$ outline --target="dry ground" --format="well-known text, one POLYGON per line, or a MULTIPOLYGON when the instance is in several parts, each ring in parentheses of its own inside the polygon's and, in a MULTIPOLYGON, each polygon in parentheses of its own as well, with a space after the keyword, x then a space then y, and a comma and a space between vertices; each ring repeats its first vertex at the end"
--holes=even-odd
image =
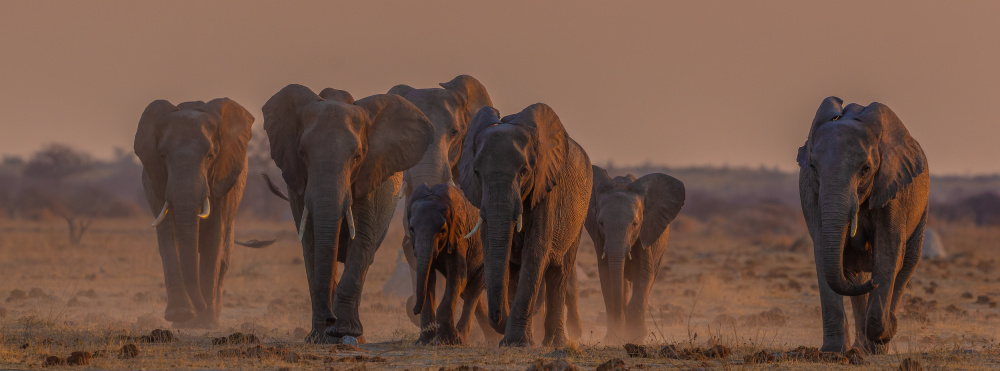
MULTIPOLYGON (((394 269, 400 238, 400 226, 395 221, 371 268, 361 309, 368 342, 357 350, 301 343, 309 315, 309 302, 300 249, 291 222, 239 221, 237 238, 278 238, 275 244, 259 251, 236 246, 224 296, 223 327, 212 331, 173 330, 178 340, 163 344, 138 343, 138 357, 119 359, 120 347, 137 341, 121 339, 120 335, 142 336, 157 328, 170 328, 162 318, 165 302, 161 266, 149 220, 97 220, 80 247, 69 247, 63 223, 0 221, 0 368, 40 368, 47 355, 67 356, 74 351, 107 351, 109 355, 92 358, 91 367, 115 369, 170 368, 306 369, 310 368, 429 369, 473 364, 490 369, 523 369, 538 358, 561 358, 590 369, 612 358, 623 358, 627 367, 756 369, 776 366, 744 364, 743 357, 764 349, 776 351, 821 344, 820 311, 810 241, 804 237, 800 214, 765 207, 702 220, 682 215, 672 227, 670 241, 647 317, 652 329, 648 343, 684 347, 722 344, 732 348, 733 354, 722 360, 688 361, 660 358, 628 358, 623 348, 601 345, 604 334, 604 307, 595 265, 596 257, 589 238, 584 236, 579 261, 589 276, 579 285, 584 336, 568 348, 500 349, 491 344, 457 347, 412 346, 419 330, 405 317, 405 298, 383 296, 381 288, 394 269), (251 346, 212 345, 212 339, 238 331, 259 337, 263 346, 285 349, 279 353, 259 356, 225 355, 234 349, 255 351, 251 346), (298 354, 298 362, 288 362, 286 351, 298 354)), ((896 369, 904 358, 916 359, 929 369, 979 369, 1000 367, 1000 348, 996 342, 1000 327, 1000 284, 1000 229, 947 225, 936 225, 951 255, 947 260, 922 261, 906 296, 898 333, 889 355, 869 357, 865 367, 794 361, 778 363, 780 369, 896 369)), ((473 328, 474 337, 481 339, 478 328, 473 328)))

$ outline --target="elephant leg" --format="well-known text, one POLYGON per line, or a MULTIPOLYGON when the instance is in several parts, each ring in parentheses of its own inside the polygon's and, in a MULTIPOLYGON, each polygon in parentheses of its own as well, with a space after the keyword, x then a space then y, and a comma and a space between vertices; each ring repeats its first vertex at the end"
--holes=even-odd
POLYGON ((648 334, 645 316, 649 293, 660 264, 658 260, 654 261, 648 249, 633 249, 633 256, 636 258, 631 265, 630 279, 632 283, 631 288, 631 294, 625 309, 625 340, 642 344, 648 334))
MULTIPOLYGON (((335 320, 331 307, 329 292, 332 287, 331 283, 323 283, 319 281, 317 271, 317 261, 313 223, 305 223, 301 244, 303 253, 303 258, 309 289, 312 313, 311 324, 311 329, 305 340, 309 343, 331 343, 335 340, 323 333, 327 326, 335 320)), ((289 192, 290 206, 296 228, 302 227, 301 217, 304 204, 303 200, 296 192, 289 192)), ((335 270, 337 266, 333 264, 330 268, 335 270)), ((337 275, 333 271, 333 276, 337 275)))
POLYGON ((432 343, 437 334, 437 327, 435 314, 434 310, 435 306, 436 282, 437 274, 433 273, 427 276, 427 285, 425 289, 425 296, 423 305, 419 316, 420 320, 420 335, 416 343, 424 345, 432 343))
POLYGON ((817 267, 818 286, 819 286, 822 315, 823 331, 823 344, 820 351, 844 353, 848 350, 848 337, 847 322, 844 303, 844 297, 834 292, 828 284, 823 271, 823 256, 818 250, 814 255, 815 262, 817 267))
POLYGON ((877 345, 885 344, 889 342, 895 334, 897 327, 897 319, 892 307, 892 301, 896 291, 903 288, 897 286, 896 278, 901 266, 905 247, 902 238, 886 227, 884 232, 877 236, 874 246, 874 257, 872 279, 880 285, 870 292, 868 296, 865 334, 868 339, 877 345))
MULTIPOLYGON (((464 287, 464 278, 457 277, 454 273, 448 271, 448 278, 446 281, 445 291, 441 303, 438 307, 437 312, 437 334, 436 343, 447 345, 461 345, 463 339, 455 325, 455 320, 454 315, 458 299, 461 292, 464 287)), ((466 316, 463 309, 462 317, 466 316)))
POLYGON ((368 269, 372 262, 377 251, 385 236, 396 205, 396 191, 401 183, 402 173, 400 172, 384 182, 367 198, 356 203, 355 213, 356 237, 347 244, 345 268, 334 298, 334 312, 337 322, 326 330, 327 334, 335 337, 352 336, 362 340, 363 328, 359 313, 360 301, 368 269))
MULTIPOLYGON (((618 319, 619 317, 615 312, 616 307, 612 301, 617 299, 612 298, 613 286, 611 282, 611 274, 607 259, 602 260, 598 258, 598 271, 600 280, 601 290, 605 305, 606 329, 606 334, 604 339, 604 343, 609 344, 617 344, 621 342, 622 324, 618 319)), ((601 249, 597 255, 601 257, 601 249)))
POLYGON ((225 251, 222 228, 219 218, 224 217, 220 209, 214 215, 210 215, 208 219, 203 220, 199 229, 199 252, 200 256, 199 263, 199 272, 201 288, 201 292, 206 304, 205 310, 198 313, 196 318, 190 326, 194 328, 214 328, 218 326, 217 308, 221 303, 221 293, 218 289, 220 270, 225 251))
MULTIPOLYGON (((415 257, 412 237, 409 232, 409 214, 408 209, 404 207, 403 224, 404 233, 402 243, 402 249, 406 260, 410 269, 411 283, 411 295, 407 299, 407 308, 412 308, 416 301, 415 297, 416 289, 416 257, 415 257)), ((415 325, 420 326, 420 317, 407 310, 406 313, 411 322, 415 325)), ((405 200, 404 205, 409 205, 409 195, 405 200)))
MULTIPOLYGON (((850 298, 853 310, 855 330, 853 347, 861 349, 870 354, 884 354, 885 350, 883 345, 881 352, 878 348, 879 346, 868 340, 865 334, 865 326, 868 307, 868 294, 856 296, 850 298)), ((849 277, 850 281, 855 284, 862 284, 868 281, 871 275, 869 272, 857 272, 858 276, 849 277)))
POLYGON ((475 307, 475 317, 483 333, 485 341, 489 344, 497 344, 501 339, 502 334, 497 333, 490 324, 487 311, 488 305, 485 295, 480 294, 480 298, 475 301, 479 303, 475 307))
POLYGON ((566 335, 564 319, 565 311, 566 284, 568 273, 566 270, 572 267, 562 266, 550 266, 545 271, 546 294, 545 299, 546 310, 545 315, 545 333, 543 345, 557 347, 563 347, 566 343, 566 335))
POLYGON ((517 290, 511 304, 509 317, 501 345, 512 346, 529 346, 533 344, 530 328, 532 323, 532 311, 539 287, 541 283, 542 270, 547 264, 547 250, 551 243, 532 243, 528 241, 523 248, 521 264, 518 274, 517 290))
POLYGON ((579 339, 582 334, 582 322, 579 314, 578 299, 578 279, 575 265, 569 269, 569 274, 565 292, 565 297, 567 316, 567 327, 569 335, 571 339, 579 339))
POLYGON ((167 293, 167 306, 163 316, 167 321, 178 323, 189 321, 195 318, 196 314, 185 288, 180 268, 180 263, 173 231, 172 218, 166 218, 157 228, 157 237, 164 275, 165 286, 167 293))

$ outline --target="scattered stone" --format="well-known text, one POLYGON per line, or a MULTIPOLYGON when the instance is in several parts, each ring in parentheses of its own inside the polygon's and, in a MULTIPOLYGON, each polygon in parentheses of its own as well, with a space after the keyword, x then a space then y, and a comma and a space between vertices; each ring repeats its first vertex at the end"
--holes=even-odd
POLYGON ((989 296, 985 295, 981 295, 977 297, 976 304, 989 304, 991 301, 989 296))
POLYGON ((632 358, 649 358, 651 354, 649 354, 644 346, 630 343, 624 345, 624 348, 628 356, 632 358))
POLYGON ((778 360, 776 356, 771 353, 764 350, 758 352, 744 357, 744 362, 748 364, 767 363, 772 363, 778 360))
POLYGON ((46 366, 61 365, 65 363, 65 361, 61 358, 57 356, 47 356, 44 363, 46 366))
POLYGON ((121 359, 129 359, 137 357, 139 353, 138 347, 134 344, 125 344, 120 350, 118 356, 121 359))
POLYGON ((66 358, 66 365, 89 365, 92 355, 90 352, 80 351, 72 352, 70 356, 66 358))
POLYGON ((237 344, 242 344, 247 342, 247 338, 243 333, 239 332, 234 332, 236 333, 233 333, 228 336, 228 340, 230 343, 237 344))
POLYGON ((174 339, 174 335, 170 330, 160 329, 153 329, 148 337, 143 337, 150 343, 161 343, 172 342, 174 339))
POLYGON ((581 369, 563 359, 558 359, 551 362, 547 362, 543 359, 537 359, 534 363, 527 368, 526 371, 576 371, 581 369))
POLYGON ((911 358, 905 358, 900 364, 898 371, 924 371, 922 364, 918 361, 911 358))
POLYGON ((607 361, 597 366, 596 371, 622 371, 627 370, 625 363, 622 359, 618 358, 614 358, 607 361))

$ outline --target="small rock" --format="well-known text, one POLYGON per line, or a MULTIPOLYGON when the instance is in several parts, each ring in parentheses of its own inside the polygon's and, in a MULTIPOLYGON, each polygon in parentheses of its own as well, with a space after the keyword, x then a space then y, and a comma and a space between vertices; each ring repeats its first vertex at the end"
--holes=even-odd
POLYGON ((65 361, 61 358, 57 356, 47 356, 45 360, 45 365, 47 366, 60 365, 64 364, 65 361))
POLYGON ((358 347, 359 343, 358 339, 352 336, 344 336, 342 339, 342 344, 347 345, 358 347))
POLYGON ((628 356, 632 358, 647 358, 651 357, 644 346, 630 343, 624 345, 624 349, 625 349, 628 356))
POLYGON ((149 342, 154 342, 158 343, 163 342, 163 343, 170 342, 174 340, 174 335, 170 330, 160 329, 154 329, 149 336, 151 341, 149 342))
POLYGON ((118 357, 121 359, 129 359, 137 357, 139 353, 138 347, 134 344, 125 344, 120 350, 118 357))
POLYGON ((228 340, 229 343, 238 344, 242 344, 247 342, 247 338, 244 334, 240 332, 236 332, 229 335, 228 340))
POLYGON ((614 358, 607 361, 597 366, 596 371, 622 371, 627 370, 625 363, 622 359, 618 358, 614 358))
POLYGON ((73 352, 70 356, 66 358, 66 365, 89 365, 92 356, 90 352, 80 351, 76 351, 78 352, 73 352))
POLYGON ((989 296, 985 295, 981 295, 977 297, 976 304, 989 304, 990 302, 991 301, 989 296))
POLYGON ((905 358, 900 364, 898 371, 923 371, 924 369, 920 362, 911 358, 905 358))

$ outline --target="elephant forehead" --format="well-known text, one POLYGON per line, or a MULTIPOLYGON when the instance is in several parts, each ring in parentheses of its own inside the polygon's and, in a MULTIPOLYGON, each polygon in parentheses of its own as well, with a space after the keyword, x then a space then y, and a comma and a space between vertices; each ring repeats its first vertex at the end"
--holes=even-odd
POLYGON ((601 214, 618 215, 620 214, 625 215, 638 213, 642 213, 642 201, 639 196, 630 190, 626 189, 621 189, 616 188, 597 196, 601 214))
POLYGON ((509 124, 497 124, 487 129, 482 138, 480 156, 488 156, 497 157, 510 160, 512 156, 517 157, 519 154, 522 158, 526 152, 530 139, 528 134, 521 128, 517 126, 509 124))
POLYGON ((162 138, 165 142, 174 141, 198 141, 199 137, 206 145, 209 144, 208 138, 210 138, 218 126, 217 120, 213 120, 213 116, 203 112, 191 110, 176 111, 164 116, 161 123, 162 131, 162 138))

